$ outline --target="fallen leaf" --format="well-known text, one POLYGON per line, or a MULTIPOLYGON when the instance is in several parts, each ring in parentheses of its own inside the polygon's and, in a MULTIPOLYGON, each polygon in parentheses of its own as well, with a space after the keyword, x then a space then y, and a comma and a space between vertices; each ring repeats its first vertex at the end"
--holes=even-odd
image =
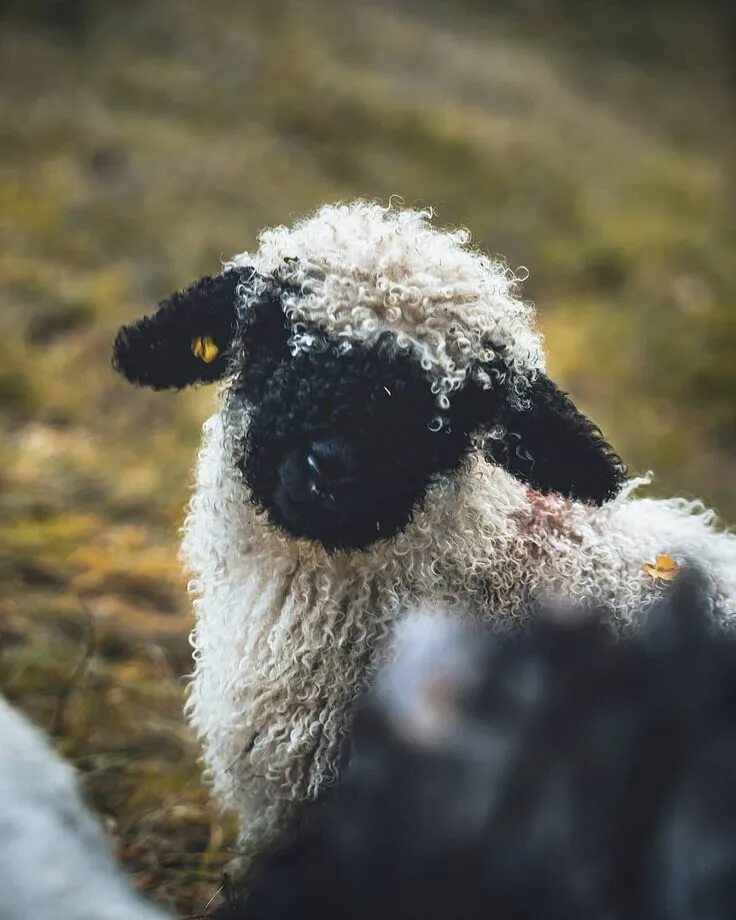
POLYGON ((644 565, 643 570, 655 580, 668 581, 673 581, 679 574, 682 568, 673 558, 665 554, 658 555, 654 564, 649 563, 644 565))

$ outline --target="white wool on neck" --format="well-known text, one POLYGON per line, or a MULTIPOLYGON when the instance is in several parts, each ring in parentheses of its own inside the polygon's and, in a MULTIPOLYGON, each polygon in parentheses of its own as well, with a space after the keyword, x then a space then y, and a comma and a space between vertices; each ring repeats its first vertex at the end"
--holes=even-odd
POLYGON ((522 398, 528 381, 544 368, 544 354, 532 307, 515 297, 516 279, 504 264, 472 249, 468 230, 443 231, 431 225, 432 211, 405 209, 357 200, 349 204, 328 205, 291 227, 281 226, 261 232, 257 251, 236 256, 226 267, 253 267, 264 277, 273 277, 297 289, 283 296, 284 307, 295 327, 292 348, 310 348, 309 335, 303 324, 314 325, 347 342, 373 343, 383 331, 394 331, 399 344, 412 349, 441 395, 460 387, 472 370, 486 386, 490 382, 477 371, 477 361, 491 361, 500 347, 522 398))

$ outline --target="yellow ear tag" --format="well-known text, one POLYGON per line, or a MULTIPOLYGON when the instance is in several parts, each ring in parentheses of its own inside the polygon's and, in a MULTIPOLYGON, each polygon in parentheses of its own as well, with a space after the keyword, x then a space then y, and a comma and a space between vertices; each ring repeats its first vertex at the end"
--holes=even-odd
POLYGON ((211 337, 205 336, 200 337, 195 337, 192 341, 191 349, 194 355, 206 363, 212 363, 218 357, 220 350, 211 337))
POLYGON ((642 571, 651 576, 654 580, 673 581, 678 575, 683 567, 665 553, 657 556, 655 564, 645 564, 642 571))

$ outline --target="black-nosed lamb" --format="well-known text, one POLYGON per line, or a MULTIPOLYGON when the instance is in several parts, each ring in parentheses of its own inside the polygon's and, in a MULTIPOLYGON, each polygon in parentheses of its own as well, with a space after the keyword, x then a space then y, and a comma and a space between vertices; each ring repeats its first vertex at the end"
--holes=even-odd
POLYGON ((515 280, 504 265, 470 248, 468 232, 436 229, 428 212, 358 202, 322 208, 302 221, 262 232, 257 249, 226 262, 223 272, 163 301, 155 314, 119 331, 114 364, 130 381, 158 389, 219 380, 222 385, 217 409, 206 425, 182 548, 197 612, 189 716, 204 745, 204 759, 221 802, 242 811, 245 840, 260 844, 285 824, 295 802, 316 796, 334 780, 351 704, 371 681, 402 611, 416 604, 443 607, 508 627, 522 620, 534 601, 549 596, 595 600, 615 627, 626 627, 659 596, 686 556, 708 573, 725 619, 736 613, 736 537, 718 530, 713 514, 698 503, 637 497, 642 480, 627 480, 624 465, 595 427, 545 374, 545 358, 532 307, 518 298, 515 280))

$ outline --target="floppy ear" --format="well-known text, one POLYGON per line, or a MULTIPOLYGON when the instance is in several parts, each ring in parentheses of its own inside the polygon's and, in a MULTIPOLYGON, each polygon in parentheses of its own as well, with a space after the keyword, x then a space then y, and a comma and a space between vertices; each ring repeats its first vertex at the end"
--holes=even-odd
POLYGON ((505 468, 517 478, 543 493, 554 492, 579 501, 599 505, 614 497, 626 479, 626 466, 604 438, 599 428, 579 412, 567 394, 545 375, 539 374, 531 385, 528 409, 515 408, 505 394, 488 394, 491 421, 500 426, 501 438, 488 438, 486 448, 489 459, 505 468))
POLYGON ((234 336, 236 321, 236 288, 240 282, 249 278, 253 273, 230 270, 219 276, 203 278, 182 292, 174 294, 160 303, 156 312, 120 329, 114 343, 113 366, 131 382, 156 389, 181 388, 194 383, 215 381, 225 375, 228 364, 228 349, 234 336))

